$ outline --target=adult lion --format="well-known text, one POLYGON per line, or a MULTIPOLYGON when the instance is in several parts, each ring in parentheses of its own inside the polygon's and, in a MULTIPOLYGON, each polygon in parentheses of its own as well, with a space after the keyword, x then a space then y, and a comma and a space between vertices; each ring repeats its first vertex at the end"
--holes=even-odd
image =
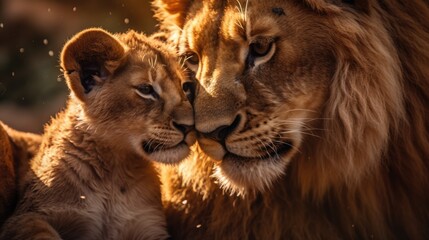
POLYGON ((397 0, 253 0, 249 1, 241 0, 155 0, 154 4, 161 28, 169 40, 177 44, 179 53, 187 57, 191 76, 196 79, 194 107, 196 128, 199 133, 199 146, 194 155, 177 168, 163 168, 164 198, 171 234, 179 239, 429 239, 429 82, 429 3, 424 0, 411 0, 404 2, 397 0))

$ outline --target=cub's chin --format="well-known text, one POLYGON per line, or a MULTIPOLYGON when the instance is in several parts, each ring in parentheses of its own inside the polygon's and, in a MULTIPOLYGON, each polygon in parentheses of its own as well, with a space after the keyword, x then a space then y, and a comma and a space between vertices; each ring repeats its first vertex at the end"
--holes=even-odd
POLYGON ((223 146, 217 142, 207 139, 199 139, 199 145, 206 154, 215 160, 218 160, 215 168, 214 175, 219 181, 222 188, 233 194, 241 195, 245 195, 250 193, 263 192, 269 189, 274 181, 284 174, 287 166, 296 149, 292 142, 286 142, 283 144, 278 146, 276 151, 265 155, 253 156, 241 156, 232 152, 227 149, 228 147, 223 146))

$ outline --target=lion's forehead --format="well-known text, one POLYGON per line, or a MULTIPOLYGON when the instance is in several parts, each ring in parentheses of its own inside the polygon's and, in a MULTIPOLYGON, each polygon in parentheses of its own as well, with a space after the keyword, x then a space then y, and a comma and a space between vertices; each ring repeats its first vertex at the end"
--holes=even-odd
POLYGON ((209 47, 219 47, 220 42, 224 42, 226 47, 233 49, 239 44, 245 45, 253 37, 259 35, 272 36, 280 33, 281 17, 289 6, 281 6, 286 3, 279 4, 271 1, 264 3, 240 1, 230 1, 222 5, 220 0, 218 4, 209 3, 205 3, 201 6, 195 7, 184 28, 186 32, 182 42, 182 48, 188 47, 202 52, 209 51, 209 47), (282 12, 279 15, 278 11, 282 12))
POLYGON ((273 13, 272 9, 276 7, 282 9, 278 4, 272 3, 260 4, 256 3, 233 1, 221 4, 220 3, 213 3, 209 2, 199 3, 191 9, 193 11, 184 27, 179 48, 181 53, 184 54, 190 50, 198 53, 203 67, 199 70, 198 77, 203 87, 207 87, 209 92, 214 92, 209 89, 216 89, 217 80, 221 80, 223 88, 234 88, 234 82, 226 79, 233 79, 238 80, 243 77, 243 72, 249 45, 254 37, 259 36, 266 36, 270 37, 275 36, 280 33, 281 29, 278 20, 279 16, 273 13))

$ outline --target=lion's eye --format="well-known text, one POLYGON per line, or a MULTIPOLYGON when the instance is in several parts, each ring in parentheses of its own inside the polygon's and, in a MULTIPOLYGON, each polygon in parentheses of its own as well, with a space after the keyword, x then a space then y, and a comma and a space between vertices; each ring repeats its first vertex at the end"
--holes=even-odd
POLYGON ((198 70, 199 60, 199 56, 194 52, 189 52, 185 54, 186 64, 192 71, 196 72, 198 70))
POLYGON ((147 99, 151 99, 155 100, 159 98, 159 96, 155 90, 152 85, 148 84, 142 84, 136 87, 136 93, 140 96, 147 99))
POLYGON ((194 83, 190 82, 187 82, 183 83, 182 87, 184 92, 188 99, 191 103, 193 102, 195 89, 194 83))
POLYGON ((190 54, 189 52, 186 56, 187 62, 191 63, 189 64, 197 65, 199 62, 199 58, 197 54, 192 52, 190 54))
POLYGON ((246 59, 246 65, 249 67, 253 67, 266 62, 272 57, 275 51, 275 43, 273 39, 269 38, 261 38, 251 43, 250 42, 248 55, 246 59))

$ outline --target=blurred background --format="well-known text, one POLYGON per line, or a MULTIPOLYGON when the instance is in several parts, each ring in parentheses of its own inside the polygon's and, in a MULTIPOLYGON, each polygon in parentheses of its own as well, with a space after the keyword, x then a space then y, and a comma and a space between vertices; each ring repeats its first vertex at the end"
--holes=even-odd
POLYGON ((66 85, 59 69, 59 55, 62 47, 68 39, 81 30, 90 27, 101 27, 111 32, 122 32, 132 29, 149 34, 155 31, 156 22, 152 17, 152 12, 149 0, 38 0, 0 0, 0 120, 17 130, 39 133, 43 132, 43 125, 49 121, 50 117, 62 109, 65 103, 68 92, 66 85))

